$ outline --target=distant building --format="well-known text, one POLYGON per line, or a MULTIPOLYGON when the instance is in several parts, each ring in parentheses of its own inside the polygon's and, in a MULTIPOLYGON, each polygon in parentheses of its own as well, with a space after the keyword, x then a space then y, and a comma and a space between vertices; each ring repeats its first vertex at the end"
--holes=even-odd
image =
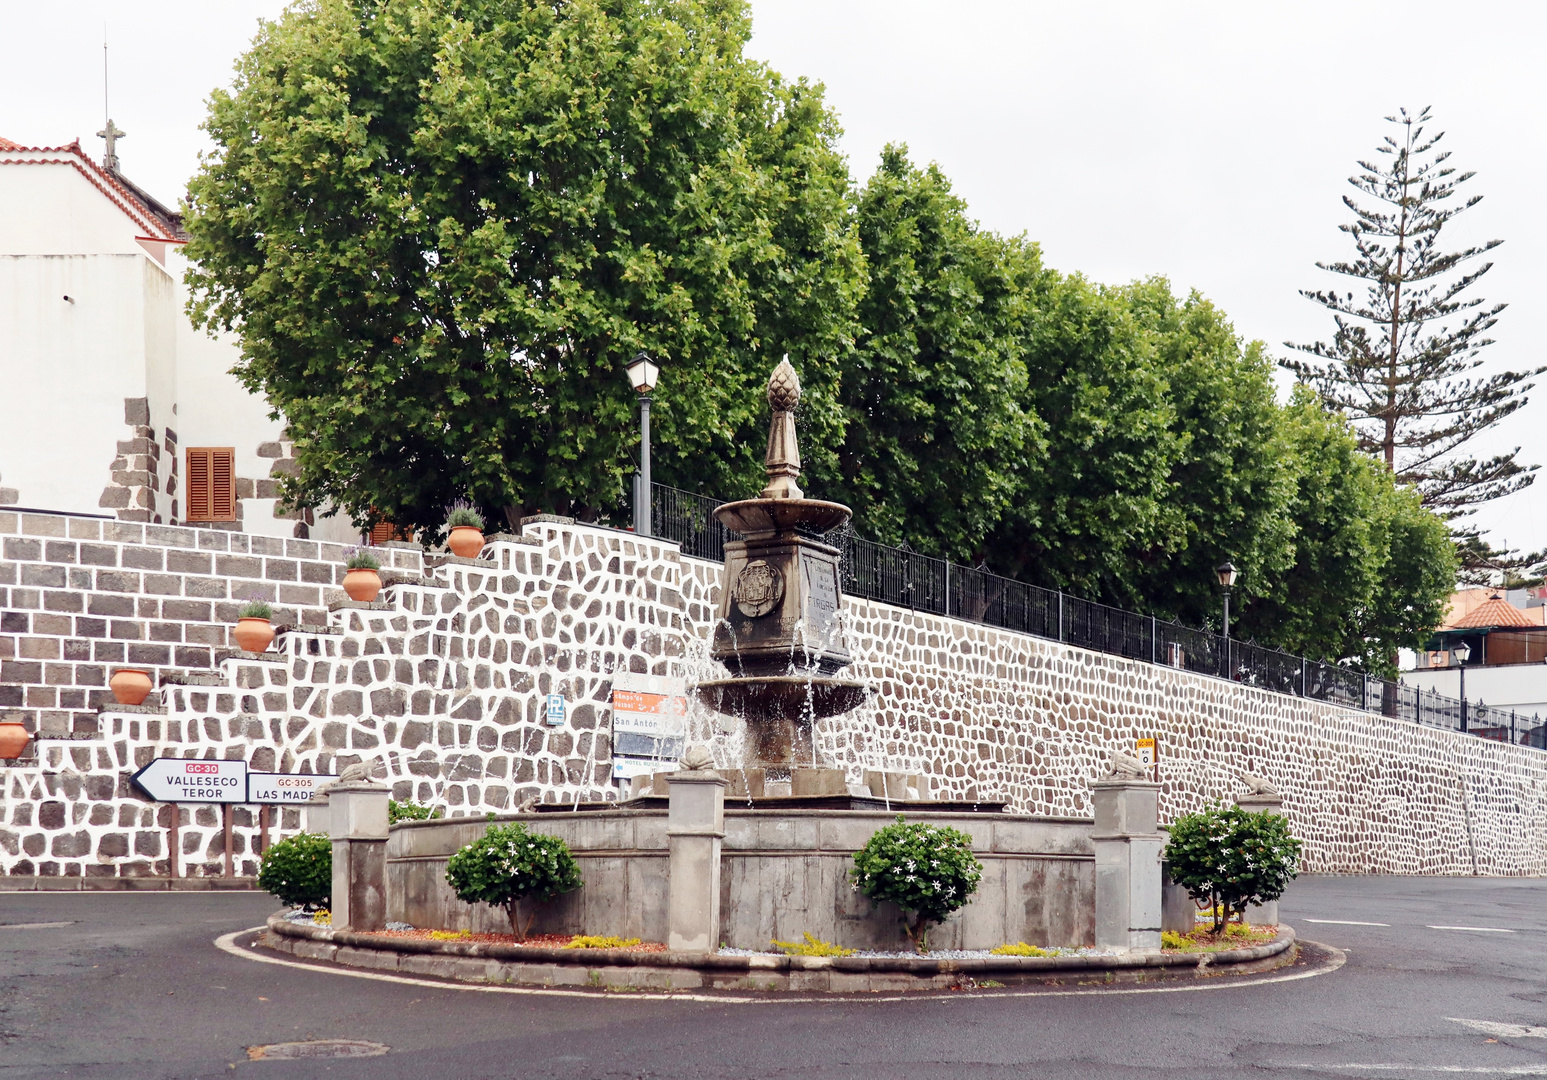
POLYGON ((0 137, 0 384, 4 387, 5 419, 0 425, 0 504, 153 523, 190 524, 263 534, 356 542, 360 536, 347 519, 278 511, 277 478, 294 467, 293 446, 265 400, 250 393, 229 372, 239 359, 237 342, 196 331, 185 313, 181 217, 129 181, 116 166, 115 139, 123 134, 109 124, 104 165, 91 160, 77 142, 55 147, 26 147, 0 137))
POLYGON ((1466 665, 1466 696, 1469 701, 1547 719, 1547 603, 1537 590, 1468 589, 1453 593, 1446 621, 1434 634, 1428 651, 1417 653, 1415 667, 1402 675, 1403 683, 1459 698, 1461 681, 1456 651, 1463 644, 1469 653, 1466 665))

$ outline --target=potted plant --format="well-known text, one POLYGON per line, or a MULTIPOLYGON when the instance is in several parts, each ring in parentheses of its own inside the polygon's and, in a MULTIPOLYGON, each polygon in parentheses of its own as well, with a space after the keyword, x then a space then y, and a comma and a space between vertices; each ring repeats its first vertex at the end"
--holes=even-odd
POLYGON ((30 735, 23 723, 15 721, 0 722, 0 759, 15 759, 21 757, 30 739, 30 735))
POLYGON ((477 558, 485 543, 483 534, 484 520, 477 511, 466 505, 458 505, 451 510, 447 520, 450 531, 448 546, 454 555, 464 558, 477 558))
POLYGON ((116 670, 109 680, 109 685, 118 704, 136 706, 141 705, 153 687, 151 673, 144 669, 121 668, 116 670))
POLYGON ((261 599, 253 598, 240 611, 237 624, 233 632, 233 637, 240 648, 247 652, 262 653, 267 651, 275 636, 271 621, 272 617, 272 606, 261 599))
POLYGON ((369 603, 375 600, 383 584, 379 575, 380 561, 368 551, 360 548, 355 548, 350 551, 346 563, 347 570, 342 583, 343 589, 352 600, 369 603))

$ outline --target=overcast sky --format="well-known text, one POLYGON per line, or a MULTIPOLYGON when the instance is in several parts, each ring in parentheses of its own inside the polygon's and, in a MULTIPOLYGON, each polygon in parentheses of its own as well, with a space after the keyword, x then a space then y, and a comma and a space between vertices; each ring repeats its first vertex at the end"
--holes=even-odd
MULTIPOLYGON (((1486 199, 1446 231, 1453 244, 1505 239, 1477 294, 1509 305, 1486 352, 1489 370, 1541 365, 1547 322, 1537 301, 1547 281, 1541 206, 1544 4, 1418 2, 1166 3, 1156 0, 1086 4, 952 0, 758 0, 752 53, 786 74, 822 81, 842 121, 852 171, 863 182, 887 141, 906 142, 916 160, 938 162, 984 226, 1040 241, 1049 265, 1112 283, 1160 273, 1180 292, 1197 288, 1231 315, 1238 332, 1286 354, 1281 342, 1330 336, 1331 318, 1296 292, 1333 283, 1313 265, 1349 255, 1341 201, 1357 159, 1370 157, 1398 107, 1432 106, 1455 165, 1478 173, 1467 188, 1486 199)), ((119 146, 125 173, 168 203, 177 200, 205 142, 198 127, 210 89, 225 84, 259 17, 274 17, 284 5, 270 0, 146 0, 132 9, 95 0, 42 5, 13 0, 0 6, 0 39, 12 43, 0 72, 0 137, 53 146, 79 137, 92 154, 101 154, 103 26, 110 41, 111 115, 128 136, 119 146)), ((1499 544, 1547 548, 1547 520, 1532 489, 1484 509, 1476 519, 1499 544)), ((1521 445, 1530 462, 1547 463, 1547 384, 1478 451, 1521 445)))

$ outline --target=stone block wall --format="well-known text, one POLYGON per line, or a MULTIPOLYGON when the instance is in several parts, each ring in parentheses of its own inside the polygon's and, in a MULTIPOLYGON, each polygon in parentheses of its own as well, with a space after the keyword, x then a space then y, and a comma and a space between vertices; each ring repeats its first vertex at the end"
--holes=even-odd
MULTIPOLYGON (((327 583, 302 576, 338 570, 320 545, 198 530, 0 515, 5 556, 5 701, 42 729, 37 760, 0 767, 0 869, 6 873, 121 874, 164 872, 164 814, 129 787, 132 771, 155 756, 243 758, 259 769, 329 772, 368 756, 382 758, 395 796, 436 804, 453 817, 510 811, 535 800, 612 799, 609 691, 618 670, 701 678, 725 673, 706 657, 720 567, 681 556, 673 544, 551 519, 491 543, 479 561, 396 551, 408 571, 371 606, 325 602, 327 583), (92 708, 98 647, 164 646, 163 685, 144 712, 92 708), (225 631, 222 610, 250 586, 268 587, 298 618, 268 657, 228 654, 196 635, 225 631), (92 605, 132 603, 123 637, 92 605), (543 706, 547 693, 561 693, 570 704, 565 722, 550 727, 543 706), (208 617, 180 619, 169 603, 206 603, 208 617), (180 662, 178 649, 205 649, 214 668, 180 662), (315 607, 285 589, 316 589, 315 607), (221 566, 248 576, 222 579, 221 566)), ((1350 872, 1540 874, 1547 871, 1547 754, 914 611, 850 599, 842 616, 856 675, 876 690, 859 711, 818 725, 816 764, 842 766, 856 785, 867 768, 923 773, 938 796, 1005 800, 1013 811, 1061 819, 1089 816, 1089 786, 1112 748, 1152 734, 1160 739, 1163 819, 1233 795, 1242 770, 1278 783, 1309 869, 1350 872)), ((184 808, 185 873, 215 873, 219 823, 209 808, 184 808)), ((710 743, 722 765, 739 762, 744 724, 692 706, 690 737, 710 743)), ((254 830, 238 821, 238 845, 249 860, 254 830)))
MULTIPOLYGON (((326 621, 328 596, 343 579, 345 546, 194 528, 0 510, 0 718, 25 722, 30 730, 53 737, 95 734, 97 710, 112 700, 107 681, 117 666, 149 668, 158 682, 191 671, 211 669, 223 653, 235 648, 229 636, 241 604, 255 597, 275 605, 275 623, 320 625, 326 621)), ((421 550, 400 544, 382 552, 385 567, 413 577, 423 573, 421 550)))

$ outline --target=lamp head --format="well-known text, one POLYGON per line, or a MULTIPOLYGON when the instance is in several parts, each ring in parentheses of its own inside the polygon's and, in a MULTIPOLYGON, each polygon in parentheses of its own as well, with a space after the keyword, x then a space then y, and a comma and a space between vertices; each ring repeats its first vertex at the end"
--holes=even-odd
POLYGON ((1224 589, 1233 588, 1238 576, 1238 570, 1231 562, 1226 561, 1215 569, 1219 584, 1224 589))
POLYGON ((658 380, 659 368, 645 352, 640 352, 628 363, 626 370, 632 387, 642 396, 652 392, 658 380))
POLYGON ((1451 652, 1459 664, 1463 665, 1468 661, 1471 651, 1469 646, 1463 641, 1452 647, 1451 652))

